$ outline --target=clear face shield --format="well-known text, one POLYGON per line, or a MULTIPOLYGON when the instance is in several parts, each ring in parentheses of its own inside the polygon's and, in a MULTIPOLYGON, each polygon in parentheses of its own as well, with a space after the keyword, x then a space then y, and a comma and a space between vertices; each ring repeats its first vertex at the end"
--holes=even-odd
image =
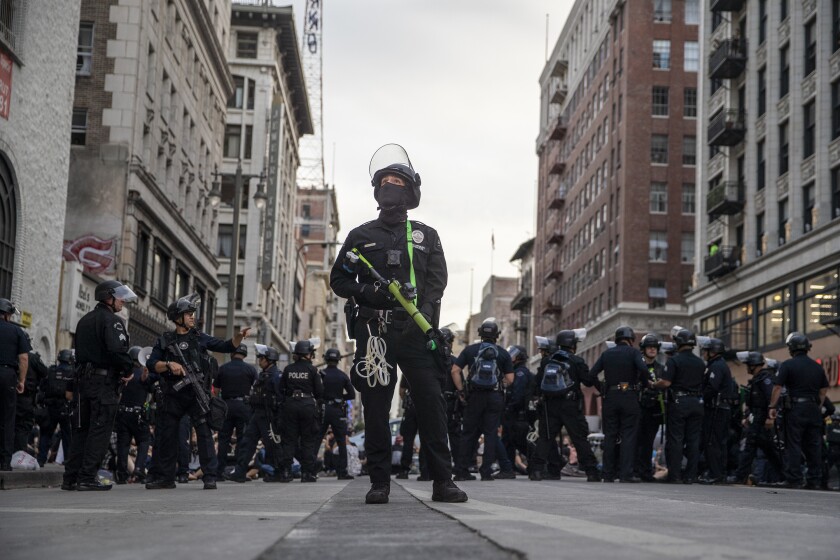
POLYGON ((572 329, 575 335, 576 342, 579 343, 583 342, 586 338, 587 334, 587 330, 584 328, 579 328, 575 329, 572 329))
POLYGON ((369 173, 372 179, 375 173, 380 170, 395 164, 405 165, 412 169, 413 167, 405 149, 401 146, 393 143, 384 145, 377 150, 372 157, 369 166, 369 173))
POLYGON ((187 304, 183 307, 189 307, 194 309, 194 318, 196 323, 200 320, 201 304, 202 302, 201 297, 198 293, 195 293, 185 296, 179 300, 179 307, 181 302, 187 304))
POLYGON ((539 350, 549 350, 551 347, 551 343, 547 337, 539 336, 535 336, 536 343, 539 350))
POLYGON ((138 297, 128 286, 122 285, 114 290, 113 295, 114 298, 124 301, 126 303, 130 303, 137 302, 138 297))
POLYGON ((256 345, 255 343, 255 353, 258 358, 261 356, 265 356, 267 352, 268 348, 266 345, 261 344, 257 343, 256 345))

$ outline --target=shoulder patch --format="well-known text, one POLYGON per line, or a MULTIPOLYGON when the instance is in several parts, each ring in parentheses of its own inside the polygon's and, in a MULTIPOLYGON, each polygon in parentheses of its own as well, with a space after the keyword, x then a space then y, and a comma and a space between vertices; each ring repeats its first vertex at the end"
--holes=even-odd
POLYGON ((414 243, 418 244, 422 243, 425 238, 425 234, 420 230, 413 230, 411 235, 414 242, 414 243))
POLYGON ((124 330, 124 326, 122 322, 120 321, 118 321, 114 323, 114 328, 119 331, 123 331, 124 330))
POLYGON ((765 384, 769 385, 773 383, 772 382, 770 378, 768 377, 763 380, 764 384, 765 384))
POLYGON ((517 370, 516 372, 516 376, 519 377, 521 377, 525 375, 524 371, 520 370, 517 370))

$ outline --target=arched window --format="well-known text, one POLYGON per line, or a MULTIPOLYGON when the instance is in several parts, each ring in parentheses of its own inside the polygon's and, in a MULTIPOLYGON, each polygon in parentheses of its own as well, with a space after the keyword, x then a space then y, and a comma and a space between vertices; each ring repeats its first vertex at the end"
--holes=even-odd
POLYGON ((17 209, 13 171, 4 154, 0 151, 0 297, 11 298, 12 282, 14 270, 14 260, 17 225, 17 209))

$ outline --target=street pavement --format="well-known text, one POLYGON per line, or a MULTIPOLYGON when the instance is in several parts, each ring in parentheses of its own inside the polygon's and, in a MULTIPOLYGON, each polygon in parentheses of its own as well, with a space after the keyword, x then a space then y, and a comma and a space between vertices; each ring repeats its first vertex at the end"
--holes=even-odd
POLYGON ((64 492, 52 487, 0 491, 0 559, 60 558, 64 560, 234 558, 286 559, 371 558, 549 558, 725 558, 730 559, 837 558, 840 542, 840 493, 725 486, 638 484, 597 484, 570 477, 559 481, 531 482, 522 477, 515 480, 460 482, 471 498, 466 504, 439 504, 431 501, 431 482, 393 481, 390 504, 367 507, 363 502, 368 483, 360 478, 348 483, 325 477, 315 484, 222 483, 217 491, 205 491, 195 482, 167 491, 147 491, 138 485, 117 486, 111 492, 64 492))

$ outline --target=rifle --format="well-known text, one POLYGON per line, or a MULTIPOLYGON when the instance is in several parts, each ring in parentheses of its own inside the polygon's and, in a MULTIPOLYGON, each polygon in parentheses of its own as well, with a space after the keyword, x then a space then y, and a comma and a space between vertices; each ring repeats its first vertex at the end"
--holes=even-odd
POLYGON ((179 391, 189 385, 193 386, 195 395, 202 415, 207 415, 210 411, 210 398, 204 389, 193 363, 187 360, 176 342, 169 345, 169 350, 176 354, 180 361, 186 373, 186 377, 173 385, 174 391, 179 391))

